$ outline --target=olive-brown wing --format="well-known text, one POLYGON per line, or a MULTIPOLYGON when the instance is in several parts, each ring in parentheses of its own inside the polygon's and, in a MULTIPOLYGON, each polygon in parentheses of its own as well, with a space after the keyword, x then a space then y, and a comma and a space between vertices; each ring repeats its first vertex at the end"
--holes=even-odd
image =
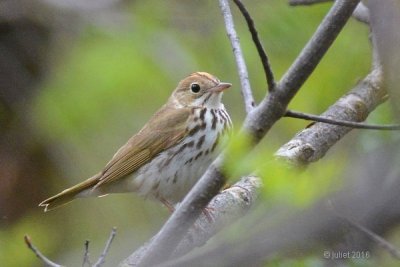
POLYGON ((132 173, 151 160, 158 154, 167 149, 179 143, 187 134, 187 123, 191 113, 189 108, 180 108, 178 109, 165 106, 158 111, 142 129, 139 133, 135 135, 122 147, 118 151, 104 169, 95 188, 101 186, 102 184, 109 183, 126 176, 132 173))

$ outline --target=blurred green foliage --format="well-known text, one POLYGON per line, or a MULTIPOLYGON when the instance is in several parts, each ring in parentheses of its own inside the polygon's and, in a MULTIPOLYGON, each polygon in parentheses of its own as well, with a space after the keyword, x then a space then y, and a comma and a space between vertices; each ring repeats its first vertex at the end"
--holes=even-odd
POLYGON ((313 203, 317 199, 333 191, 341 189, 342 181, 334 178, 339 177, 345 166, 346 156, 342 155, 336 155, 326 160, 325 159, 323 164, 312 164, 306 168, 295 168, 279 160, 274 157, 274 151, 267 147, 244 156, 249 149, 250 139, 245 135, 237 132, 231 136, 225 157, 225 166, 229 177, 239 177, 251 173, 255 173, 263 178, 264 184, 262 191, 262 195, 265 201, 274 202, 291 205, 301 208, 313 203))
MULTIPOLYGON (((163 104, 179 80, 189 73, 200 70, 212 73, 224 81, 232 82, 234 86, 223 98, 233 118, 236 129, 239 129, 244 116, 235 64, 216 1, 135 1, 128 5, 123 25, 105 27, 95 23, 86 26, 76 39, 69 40, 64 53, 54 53, 50 72, 32 106, 31 116, 39 136, 54 145, 54 160, 65 173, 64 177, 48 177, 53 187, 49 196, 97 172, 123 143, 144 124, 154 111, 163 104)), ((169 214, 159 204, 126 195, 95 199, 79 200, 61 209, 44 214, 39 210, 5 230, 0 230, 0 262, 6 266, 41 266, 30 251, 23 247, 23 235, 28 232, 41 251, 63 265, 77 266, 81 264, 84 239, 92 239, 91 255, 99 254, 112 226, 117 226, 119 232, 107 260, 111 267, 155 232, 169 214)), ((246 148, 246 140, 235 139, 227 165, 228 171, 236 178, 256 169, 264 180, 263 201, 289 203, 300 208, 309 205, 324 194, 340 189, 341 183, 337 178, 346 166, 347 146, 339 144, 334 154, 305 170, 288 169, 273 158, 274 151, 308 123, 299 120, 283 119, 251 154, 243 159, 241 154, 246 148)), ((367 27, 351 20, 317 69, 290 105, 292 109, 319 114, 334 102, 367 73, 370 67, 370 50, 367 27)), ((254 19, 260 35, 269 56, 277 81, 288 68, 310 37, 329 8, 326 4, 309 7, 290 8, 284 1, 247 1, 247 6, 254 19)), ((244 21, 233 5, 234 18, 248 66, 252 86, 258 101, 266 94, 266 84, 260 62, 244 21)), ((316 259, 306 259, 296 263, 292 261, 276 266, 322 266, 311 263, 316 259)), ((378 121, 391 120, 386 107, 372 117, 378 121)), ((380 137, 362 139, 366 147, 380 137)))

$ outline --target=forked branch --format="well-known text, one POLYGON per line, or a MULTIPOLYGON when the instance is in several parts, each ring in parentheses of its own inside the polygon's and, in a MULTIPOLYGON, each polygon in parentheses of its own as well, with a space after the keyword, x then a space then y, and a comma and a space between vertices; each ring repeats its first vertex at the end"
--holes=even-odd
POLYGON ((225 24, 227 35, 231 43, 232 48, 236 63, 240 81, 241 85, 241 91, 243 98, 246 112, 248 113, 254 108, 255 104, 249 80, 249 77, 243 54, 241 48, 238 35, 237 34, 234 25, 232 14, 227 0, 220 0, 219 3, 221 12, 223 16, 225 24))
MULTIPOLYGON (((278 84, 276 90, 272 91, 259 106, 250 112, 247 117, 243 128, 255 141, 251 144, 254 146, 262 139, 275 122, 285 115, 287 106, 305 81, 309 77, 350 17, 359 2, 358 0, 337 0, 311 39, 301 53, 278 84)), ((198 182, 184 199, 179 207, 171 216, 154 239, 150 244, 148 250, 143 256, 139 265, 144 266, 155 265, 170 258, 176 247, 196 219, 200 215, 201 211, 218 192, 225 182, 225 178, 221 168, 223 160, 221 155, 209 168, 198 182)), ((222 11, 227 10, 228 1, 220 0, 220 3, 222 11)))
MULTIPOLYGON (((179 244, 173 253, 173 258, 175 259, 189 252, 196 247, 202 246, 204 244, 219 231, 229 226, 230 224, 235 222, 247 212, 248 212, 255 202, 258 195, 258 190, 261 185, 260 179, 255 176, 251 175, 242 178, 241 180, 218 194, 210 203, 208 207, 212 220, 211 222, 204 213, 202 214, 196 222, 194 227, 192 227, 179 244)), ((150 243, 146 243, 120 264, 121 267, 130 266, 136 266, 143 255, 148 249, 150 243)), ((174 266, 177 262, 172 261, 167 264, 174 266)))
MULTIPOLYGON (((105 258, 111 246, 113 240, 116 234, 116 228, 114 227, 111 232, 108 240, 102 253, 96 263, 92 265, 90 262, 89 257, 89 241, 87 240, 85 241, 84 250, 84 257, 82 265, 82 267, 86 266, 99 267, 103 266, 105 262, 105 258)), ((63 267, 63 266, 53 262, 46 257, 33 245, 29 236, 25 234, 24 239, 24 240, 29 249, 33 251, 33 252, 46 266, 53 267, 63 267)))

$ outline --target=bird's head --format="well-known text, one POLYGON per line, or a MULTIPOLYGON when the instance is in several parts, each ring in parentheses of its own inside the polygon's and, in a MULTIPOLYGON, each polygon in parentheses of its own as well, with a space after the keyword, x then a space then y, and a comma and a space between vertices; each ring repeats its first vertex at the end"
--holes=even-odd
POLYGON ((175 102, 178 105, 188 107, 188 106, 199 107, 204 107, 217 108, 221 103, 222 92, 232 86, 228 83, 222 82, 214 76, 208 73, 204 72, 196 72, 191 74, 187 77, 180 81, 177 87, 171 96, 171 100, 175 102))

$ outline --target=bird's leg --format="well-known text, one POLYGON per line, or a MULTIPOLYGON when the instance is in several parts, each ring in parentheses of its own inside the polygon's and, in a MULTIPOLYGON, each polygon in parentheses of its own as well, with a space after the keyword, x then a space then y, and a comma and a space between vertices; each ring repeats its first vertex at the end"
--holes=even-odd
POLYGON ((171 213, 172 213, 176 210, 175 209, 174 205, 170 203, 165 199, 161 197, 159 197, 159 199, 169 211, 171 213))
MULTIPOLYGON (((214 219, 211 213, 212 212, 214 211, 214 208, 210 207, 206 207, 202 209, 202 212, 206 218, 209 223, 215 222, 214 221, 214 219)), ((169 211, 171 213, 172 213, 176 210, 175 209, 174 205, 170 203, 165 199, 161 197, 159 197, 159 199, 163 204, 169 211)))
POLYGON ((208 207, 208 206, 204 208, 203 207, 202 211, 206 218, 209 223, 213 223, 214 221, 214 219, 211 213, 211 212, 215 211, 215 209, 211 207, 208 207))

